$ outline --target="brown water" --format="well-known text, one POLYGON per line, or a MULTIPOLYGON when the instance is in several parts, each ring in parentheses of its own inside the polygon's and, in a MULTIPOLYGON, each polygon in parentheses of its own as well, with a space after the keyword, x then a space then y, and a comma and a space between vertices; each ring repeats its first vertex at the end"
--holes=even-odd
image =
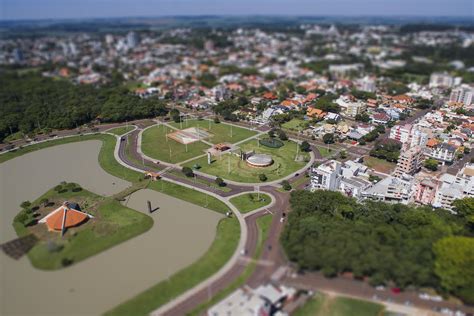
MULTIPOLYGON (((216 226, 221 215, 194 205, 151 190, 142 190, 133 194, 127 203, 129 207, 142 211, 147 211, 146 201, 150 199, 153 207, 160 207, 151 215, 155 223, 149 231, 117 246, 65 269, 54 271, 43 271, 33 268, 26 256, 17 261, 0 252, 0 315, 95 315, 100 314, 173 274, 197 260, 208 248, 214 239, 216 226)), ((34 199, 62 180, 77 182, 90 191, 101 194, 112 194, 126 187, 128 183, 106 173, 100 168, 97 159, 101 144, 98 140, 62 145, 34 152, 7 162, 0 164, 0 211, 1 243, 15 237, 11 224, 21 201, 34 199)))

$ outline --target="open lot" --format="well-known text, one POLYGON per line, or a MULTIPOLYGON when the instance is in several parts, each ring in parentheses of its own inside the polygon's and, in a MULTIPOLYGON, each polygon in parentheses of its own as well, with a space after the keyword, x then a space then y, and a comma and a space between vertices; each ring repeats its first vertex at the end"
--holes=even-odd
POLYGON ((389 162, 385 160, 374 157, 368 156, 364 156, 363 159, 365 165, 379 172, 389 174, 395 169, 396 165, 395 163, 389 162))
POLYGON ((152 158, 171 163, 177 163, 201 155, 205 154, 205 150, 210 147, 206 144, 199 141, 186 145, 180 143, 174 140, 166 138, 166 134, 174 132, 174 130, 164 125, 158 125, 153 127, 152 127, 143 132, 142 141, 142 150, 144 154, 152 158))
POLYGON ((213 134, 208 140, 208 141, 214 144, 225 142, 234 143, 241 141, 250 137, 257 134, 257 132, 244 128, 242 128, 221 122, 222 123, 216 123, 212 120, 202 120, 195 119, 191 120, 187 120, 180 123, 173 122, 170 125, 176 128, 183 129, 191 127, 196 127, 207 130, 207 131, 213 134))
POLYGON ((255 183, 260 182, 259 177, 260 174, 265 174, 269 181, 280 179, 296 171, 305 166, 307 160, 309 162, 309 154, 299 151, 299 154, 303 159, 295 161, 297 149, 297 144, 291 141, 285 141, 283 146, 279 148, 271 148, 261 145, 257 145, 257 139, 248 141, 238 146, 245 152, 255 150, 256 153, 272 155, 273 164, 267 167, 259 168, 248 166, 246 162, 241 160, 237 155, 231 154, 226 154, 219 157, 215 157, 210 166, 207 162, 207 157, 196 159, 185 164, 187 166, 191 167, 197 163, 201 166, 200 172, 208 173, 208 174, 239 182, 255 183))
POLYGON ((305 305, 295 311, 294 316, 376 316, 381 315, 384 310, 384 306, 375 303, 343 297, 332 297, 322 293, 318 293, 307 301, 305 305))
POLYGON ((295 118, 293 118, 293 119, 289 121, 282 124, 282 128, 285 129, 292 130, 290 131, 295 131, 304 130, 306 126, 309 122, 301 119, 295 118))

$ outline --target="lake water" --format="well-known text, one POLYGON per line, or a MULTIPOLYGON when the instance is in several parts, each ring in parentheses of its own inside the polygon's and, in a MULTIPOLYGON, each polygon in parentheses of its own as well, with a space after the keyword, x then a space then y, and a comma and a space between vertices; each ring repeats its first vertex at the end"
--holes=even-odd
MULTIPOLYGON (((65 269, 54 271, 44 271, 33 268, 26 256, 17 261, 8 257, 0 250, 0 315, 98 315, 148 288, 194 262, 206 252, 215 237, 216 226, 222 215, 152 190, 141 190, 134 193, 127 202, 128 207, 147 213, 146 201, 151 201, 154 208, 159 207, 151 216, 154 220, 154 225, 149 231, 141 235, 65 269)), ((18 205, 25 200, 33 200, 61 181, 76 182, 88 190, 101 195, 110 195, 120 191, 128 186, 127 182, 110 175, 101 169, 97 159, 101 144, 100 140, 61 145, 34 152, 0 164, 0 242, 2 243, 16 237, 11 222, 19 210, 18 205)))

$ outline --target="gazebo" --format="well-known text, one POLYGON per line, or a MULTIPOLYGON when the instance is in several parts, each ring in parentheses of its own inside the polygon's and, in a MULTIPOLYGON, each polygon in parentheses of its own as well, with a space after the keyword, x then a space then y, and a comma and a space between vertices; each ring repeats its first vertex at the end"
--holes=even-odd
POLYGON ((90 218, 93 218, 93 216, 81 211, 79 206, 75 203, 70 203, 66 201, 61 206, 40 220, 39 223, 45 223, 47 226, 49 231, 61 231, 62 236, 68 228, 78 226, 85 222, 90 218))

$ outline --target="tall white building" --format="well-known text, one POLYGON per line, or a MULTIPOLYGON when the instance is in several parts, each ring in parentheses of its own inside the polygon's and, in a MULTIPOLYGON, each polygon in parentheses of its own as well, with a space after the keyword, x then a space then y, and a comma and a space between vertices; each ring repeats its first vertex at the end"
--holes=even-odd
POLYGON ((452 76, 445 72, 435 72, 437 73, 432 73, 430 77, 429 87, 431 88, 442 87, 447 88, 452 87, 454 83, 454 79, 452 76))
POLYGON ((365 102, 362 102, 358 101, 356 102, 352 102, 348 103, 346 111, 346 115, 353 117, 354 117, 359 114, 366 112, 367 106, 365 102))
POLYGON ((323 164, 322 164, 315 168, 312 168, 311 173, 311 178, 310 187, 311 191, 322 189, 323 190, 338 190, 342 171, 341 170, 341 163, 334 160, 330 160, 323 164))
POLYGON ((470 105, 474 103, 474 88, 468 85, 461 85, 460 87, 456 88, 451 91, 450 98, 449 100, 453 102, 459 102, 464 104, 465 105, 470 105))

